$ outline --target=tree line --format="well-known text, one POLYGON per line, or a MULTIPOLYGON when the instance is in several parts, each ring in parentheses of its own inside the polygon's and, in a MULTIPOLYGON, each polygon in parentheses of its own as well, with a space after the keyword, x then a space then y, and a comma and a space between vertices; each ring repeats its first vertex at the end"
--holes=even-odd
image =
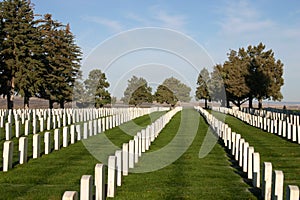
MULTIPOLYGON (((187 102, 191 100, 190 94, 191 88, 186 85, 179 80, 173 77, 168 78, 163 81, 163 83, 158 86, 154 94, 152 94, 152 88, 149 86, 147 80, 141 77, 133 76, 128 81, 128 85, 124 92, 124 96, 120 100, 127 105, 140 106, 145 103, 152 103, 155 101, 162 104, 167 104, 174 107, 178 101, 187 102)), ((80 107, 95 107, 97 108, 105 106, 107 104, 112 104, 116 103, 116 97, 113 97, 108 90, 108 88, 110 85, 106 77, 105 73, 98 69, 95 69, 90 71, 88 76, 86 80, 78 80, 75 82, 74 93, 74 102, 80 107)))
POLYGON ((140 77, 133 76, 128 82, 128 86, 124 92, 124 97, 121 99, 124 103, 136 106, 140 105, 143 103, 152 103, 154 100, 158 103, 164 104, 164 103, 174 107, 178 101, 185 102, 190 102, 191 98, 190 96, 191 88, 186 85, 179 80, 173 77, 168 78, 163 81, 163 83, 158 86, 154 94, 152 96, 152 89, 144 78, 140 77))
POLYGON ((228 59, 222 64, 215 65, 213 72, 209 73, 207 69, 203 68, 200 73, 197 80, 196 99, 205 99, 205 107, 207 107, 207 101, 220 101, 223 106, 230 106, 230 102, 239 107, 244 103, 248 101, 249 103, 249 107, 252 108, 254 99, 258 100, 258 108, 262 109, 262 101, 266 99, 276 101, 276 100, 280 101, 283 97, 281 93, 281 88, 284 84, 283 73, 283 64, 280 59, 275 59, 274 53, 272 49, 266 50, 264 44, 260 43, 256 46, 249 45, 246 49, 241 47, 237 50, 231 50, 228 54, 228 59))
POLYGON ((75 81, 80 75, 81 48, 75 44, 75 38, 70 29, 70 24, 65 25, 58 21, 53 19, 51 14, 38 15, 34 13, 33 6, 29 0, 5 0, 0 3, 0 95, 7 98, 7 108, 12 109, 14 105, 14 96, 18 94, 24 98, 24 107, 29 108, 29 99, 32 97, 37 97, 49 100, 49 107, 52 108, 54 103, 59 103, 63 109, 64 103, 72 101, 72 94, 75 81))

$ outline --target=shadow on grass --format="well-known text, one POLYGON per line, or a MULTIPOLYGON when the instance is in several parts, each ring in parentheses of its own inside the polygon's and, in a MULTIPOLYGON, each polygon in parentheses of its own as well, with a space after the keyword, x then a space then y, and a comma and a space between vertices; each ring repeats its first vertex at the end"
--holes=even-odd
POLYGON ((241 166, 240 168, 238 161, 236 161, 234 156, 231 154, 231 150, 225 147, 224 142, 221 140, 218 141, 218 142, 222 147, 225 150, 226 154, 227 158, 228 156, 228 161, 232 164, 229 166, 233 168, 235 173, 238 174, 249 187, 248 189, 253 195, 257 197, 257 199, 261 200, 263 199, 262 196, 261 189, 253 186, 253 185, 252 181, 247 178, 247 173, 243 172, 243 170, 241 166))

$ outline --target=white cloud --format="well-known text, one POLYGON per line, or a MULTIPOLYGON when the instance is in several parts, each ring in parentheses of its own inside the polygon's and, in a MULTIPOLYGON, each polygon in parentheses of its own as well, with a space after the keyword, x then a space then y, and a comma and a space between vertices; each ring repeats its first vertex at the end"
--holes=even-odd
POLYGON ((126 18, 133 21, 137 23, 137 26, 148 26, 168 28, 180 31, 184 31, 185 30, 185 26, 187 23, 187 17, 183 15, 174 14, 170 14, 166 11, 161 9, 157 6, 151 6, 153 7, 149 8, 149 12, 144 14, 145 15, 141 16, 135 13, 131 13, 127 14, 126 18))
POLYGON ((171 15, 166 12, 161 10, 162 11, 157 12, 155 16, 155 19, 158 20, 161 25, 161 26, 174 29, 177 30, 184 30, 184 26, 186 25, 186 17, 182 15, 171 15))
POLYGON ((241 1, 230 1, 226 2, 225 7, 221 9, 219 9, 223 17, 222 18, 219 22, 219 23, 221 27, 221 32, 225 34, 232 35, 237 35, 256 32, 257 31, 261 31, 261 30, 270 28, 274 26, 274 22, 268 19, 263 19, 260 12, 251 5, 248 1, 244 0, 239 0, 241 1))
POLYGON ((123 29, 124 31, 123 27, 120 22, 119 22, 115 20, 108 19, 94 16, 88 16, 83 18, 85 19, 85 20, 102 25, 106 27, 112 31, 117 33, 118 32, 122 31, 123 29))

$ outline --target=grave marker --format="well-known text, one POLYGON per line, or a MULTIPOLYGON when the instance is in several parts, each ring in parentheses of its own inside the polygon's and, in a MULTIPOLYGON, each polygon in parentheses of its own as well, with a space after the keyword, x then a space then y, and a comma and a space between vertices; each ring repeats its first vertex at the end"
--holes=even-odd
POLYGON ((84 175, 81 177, 80 188, 80 200, 92 200, 93 195, 92 194, 93 181, 93 177, 90 175, 84 175))
POLYGON ((19 163, 22 164, 27 163, 27 159, 28 145, 28 138, 26 137, 21 137, 19 140, 19 163))
POLYGON ((105 165, 97 163, 95 167, 95 194, 96 200, 105 200, 105 165))

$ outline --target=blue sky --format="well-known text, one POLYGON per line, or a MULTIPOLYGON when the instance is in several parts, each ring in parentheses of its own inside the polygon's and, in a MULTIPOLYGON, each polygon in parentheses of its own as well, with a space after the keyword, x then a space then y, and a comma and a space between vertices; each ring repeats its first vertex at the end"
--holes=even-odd
MULTIPOLYGON (((83 51, 84 58, 83 63, 89 63, 91 68, 101 68, 101 62, 88 62, 90 56, 104 42, 123 32, 133 29, 147 27, 157 27, 171 29, 185 35, 198 44, 208 55, 211 60, 211 65, 224 62, 230 49, 236 49, 250 45, 256 45, 260 42, 264 43, 267 49, 273 49, 276 58, 281 60, 284 64, 284 75, 285 83, 282 89, 284 101, 300 101, 300 95, 299 85, 300 67, 300 0, 281 1, 277 0, 251 0, 230 1, 224 0, 206 1, 158 0, 148 1, 144 0, 118 1, 112 0, 108 1, 96 0, 31 0, 35 5, 35 13, 40 14, 51 13, 55 19, 65 24, 70 23, 72 32, 76 37, 76 41, 83 51)), ((189 69, 178 57, 155 51, 148 50, 130 54, 125 58, 120 59, 105 73, 112 84, 111 91, 115 91, 115 96, 119 96, 126 85, 126 80, 134 74, 145 76, 141 71, 156 72, 174 67, 169 74, 164 72, 145 77, 153 87, 171 75, 177 77, 192 87, 196 87, 197 72, 189 69), (132 70, 132 73, 122 72, 122 66, 126 72, 132 70), (123 87, 116 87, 118 83, 123 87), (131 64, 134 69, 129 69, 131 64), (121 76, 123 80, 119 81, 121 76), (173 61, 165 61, 170 59, 173 61)), ((205 67, 210 68, 209 62, 203 62, 199 68, 205 67)), ((85 77, 90 69, 83 67, 85 77)), ((178 41, 173 38, 174 44, 178 41)))

